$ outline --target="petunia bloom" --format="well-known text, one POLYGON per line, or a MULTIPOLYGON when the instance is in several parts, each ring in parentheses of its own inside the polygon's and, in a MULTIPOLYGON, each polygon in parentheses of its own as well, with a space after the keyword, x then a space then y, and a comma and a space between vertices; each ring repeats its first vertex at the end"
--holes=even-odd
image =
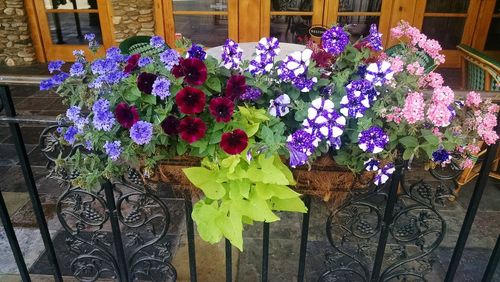
POLYGON ((234 110, 234 103, 229 99, 225 97, 219 97, 212 99, 210 102, 209 109, 212 116, 214 117, 217 122, 224 122, 226 123, 230 121, 234 110))
POLYGON ((245 149, 248 145, 248 137, 246 133, 242 130, 240 129, 235 129, 234 131, 225 133, 222 134, 221 139, 220 146, 223 150, 225 152, 229 154, 234 155, 238 154, 245 150, 245 149))
POLYGON ((270 102, 270 106, 268 111, 270 115, 277 117, 280 117, 285 115, 289 112, 290 102, 291 102, 290 97, 286 94, 282 94, 275 99, 271 99, 270 102))
POLYGON ((172 74, 177 78, 184 77, 184 82, 188 83, 189 85, 196 86, 203 84, 207 78, 207 70, 206 66, 203 61, 197 58, 190 58, 184 59, 180 58, 180 63, 172 68, 172 74))
POLYGON ((138 89, 147 94, 151 94, 153 89, 153 85, 156 80, 157 76, 157 75, 151 73, 143 72, 138 76, 137 81, 137 82, 138 89))
POLYGON ((207 129, 206 124, 199 118, 194 118, 190 116, 183 118, 180 122, 178 129, 180 134, 181 139, 189 143, 192 143, 204 137, 207 129))
POLYGON ((246 82, 246 78, 242 75, 232 75, 227 82, 225 91, 226 97, 234 101, 234 100, 239 99, 242 94, 246 91, 247 87, 246 82))
POLYGON ((179 127, 180 121, 174 116, 170 115, 164 119, 161 124, 161 126, 164 132, 169 135, 174 135, 178 133, 179 131, 179 127))
POLYGON ((139 60, 141 56, 139 53, 138 53, 130 56, 127 61, 127 65, 125 66, 124 71, 125 73, 129 73, 137 69, 138 67, 139 60))
POLYGON ((385 146, 389 141, 389 138, 385 132, 381 128, 376 126, 372 126, 372 127, 359 133, 359 146, 364 152, 375 153, 373 154, 379 153, 383 151, 385 146))
POLYGON ((124 102, 121 102, 116 106, 115 111, 115 115, 116 119, 121 126, 127 129, 130 129, 138 120, 139 122, 139 115, 136 107, 134 106, 130 106, 124 102))
POLYGON ((179 108, 180 112, 187 114, 196 114, 202 112, 205 105, 206 97, 202 90, 195 88, 187 86, 182 89, 178 93, 175 98, 176 99, 176 103, 179 108))

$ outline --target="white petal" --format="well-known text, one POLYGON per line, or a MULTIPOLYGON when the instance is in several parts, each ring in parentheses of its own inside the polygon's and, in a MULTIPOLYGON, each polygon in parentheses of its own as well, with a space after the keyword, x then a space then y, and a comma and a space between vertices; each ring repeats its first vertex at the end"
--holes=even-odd
POLYGON ((340 110, 341 114, 345 115, 343 116, 348 116, 348 108, 341 108, 340 110))
POLYGON ((289 56, 291 57, 297 61, 301 61, 302 57, 302 55, 300 51, 296 51, 292 53, 289 56))
POLYGON ((340 125, 344 125, 346 124, 346 120, 345 117, 341 116, 340 116, 336 119, 336 123, 340 125))
POLYGON ((384 174, 384 175, 381 176, 381 181, 380 179, 381 184, 382 184, 386 183, 389 178, 388 176, 384 174))
POLYGON ((343 131, 343 130, 338 127, 332 127, 331 129, 332 137, 338 137, 342 135, 343 131))
POLYGON ((329 131, 328 127, 324 126, 321 126, 319 130, 322 135, 324 136, 328 136, 329 131))
POLYGON ((375 73, 378 73, 379 72, 378 67, 376 63, 371 63, 367 68, 366 67, 367 71, 375 73))
POLYGON ((283 104, 290 104, 290 97, 286 94, 284 94, 279 97, 281 97, 280 102, 283 104))
POLYGON ((282 107, 281 110, 280 114, 282 115, 280 116, 283 116, 287 114, 288 112, 289 114, 289 108, 287 107, 282 107))
POLYGON ((358 145, 359 147, 360 148, 364 151, 368 150, 367 149, 367 144, 363 143, 361 143, 358 145))
POLYGON ((298 76, 304 73, 305 71, 305 70, 304 66, 300 65, 299 67, 294 70, 293 71, 296 76, 298 76))
POLYGON ((271 106, 269 109, 269 114, 272 116, 276 117, 276 108, 275 106, 271 106))
POLYGON ((317 114, 317 110, 314 108, 310 107, 308 110, 308 117, 309 119, 313 119, 316 118, 317 114))
POLYGON ((324 116, 320 116, 316 118, 315 123, 318 124, 322 124, 327 122, 327 120, 324 116))
POLYGON ((348 95, 344 96, 343 96, 340 102, 341 105, 345 105, 349 103, 349 100, 347 96, 348 95))
POLYGON ((366 72, 365 79, 371 82, 374 80, 375 76, 371 74, 367 73, 366 72))
POLYGON ((383 61, 381 65, 381 72, 385 72, 386 71, 390 68, 391 64, 387 61, 383 61))
POLYGON ((322 98, 318 98, 314 100, 311 103, 311 104, 314 108, 319 109, 322 107, 323 102, 322 98))
POLYGON ((370 107, 370 105, 369 101, 368 96, 365 96, 363 100, 361 102, 362 105, 368 108, 370 107))
POLYGON ((289 70, 294 70, 300 66, 300 64, 298 62, 294 61, 290 61, 286 63, 286 68, 291 69, 289 70))
POLYGON ((334 108, 334 103, 330 100, 325 100, 323 107, 326 110, 330 110, 334 108))
POLYGON ((383 151, 383 148, 376 146, 374 146, 373 154, 374 153, 375 154, 383 151))

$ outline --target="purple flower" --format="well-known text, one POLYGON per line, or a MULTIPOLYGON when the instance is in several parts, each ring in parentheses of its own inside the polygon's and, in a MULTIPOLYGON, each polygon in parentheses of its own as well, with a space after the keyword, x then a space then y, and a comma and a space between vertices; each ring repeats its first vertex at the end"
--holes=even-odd
POLYGON ((237 69, 241 63, 243 51, 236 42, 230 39, 226 39, 225 43, 222 47, 222 53, 221 55, 223 66, 228 69, 237 69))
POLYGON ((373 158, 371 158, 364 162, 365 168, 368 171, 377 171, 379 168, 380 162, 377 160, 373 158))
POLYGON ((315 148, 313 142, 315 138, 312 134, 303 130, 298 130, 290 135, 287 139, 287 147, 289 151, 290 155, 290 166, 294 167, 305 164, 308 160, 308 157, 314 152, 315 148))
POLYGON ((91 41, 95 40, 95 34, 91 33, 88 33, 84 35, 84 39, 87 41, 91 41))
POLYGON ((305 49, 304 51, 297 51, 292 53, 287 57, 283 61, 279 67, 277 71, 279 77, 282 81, 286 82, 290 82, 297 88, 302 92, 309 92, 314 84, 317 80, 316 78, 308 79, 307 76, 307 71, 311 56, 313 51, 309 49, 305 49))
POLYGON ((188 51, 187 52, 186 57, 189 58, 197 58, 201 60, 205 60, 207 56, 206 52, 204 51, 203 47, 200 46, 196 44, 192 44, 192 45, 188 51))
POLYGON ((276 117, 280 117, 285 115, 289 112, 290 100, 289 95, 285 94, 280 95, 280 96, 273 100, 272 98, 270 101, 269 114, 276 117))
POLYGON ((151 58, 147 57, 141 57, 138 62, 138 66, 140 67, 144 67, 152 63, 154 61, 151 58))
POLYGON ((333 148, 337 150, 339 150, 342 144, 341 139, 340 137, 333 137, 328 140, 327 139, 327 144, 333 148))
POLYGON ((91 65, 91 70, 94 75, 101 75, 113 72, 118 71, 118 65, 116 61, 106 58, 104 59, 98 59, 94 61, 91 65))
POLYGON ((89 34, 85 34, 84 37, 85 40, 88 41, 88 46, 90 50, 96 51, 99 46, 97 41, 96 40, 96 35, 92 33, 87 33, 89 34))
POLYGON ((336 138, 342 135, 344 129, 346 124, 346 119, 334 110, 334 103, 330 100, 321 98, 317 98, 311 102, 311 106, 309 107, 307 119, 303 123, 304 129, 315 137, 314 144, 316 147, 321 140, 329 140, 332 138, 336 138))
POLYGON ((451 162, 452 158, 451 154, 443 148, 439 148, 439 149, 433 152, 432 155, 432 161, 442 165, 443 166, 451 162))
POLYGON ((385 145, 389 142, 389 138, 386 134, 381 128, 376 126, 372 126, 372 127, 366 130, 360 132, 358 138, 359 138, 359 142, 358 146, 365 152, 374 153, 378 153, 384 150, 385 145))
POLYGON ((248 86, 250 87, 247 87, 245 92, 240 96, 240 99, 246 101, 255 101, 261 98, 262 94, 259 88, 248 86))
POLYGON ((394 172, 395 170, 393 163, 387 163, 383 168, 378 170, 377 174, 374 179, 374 184, 378 186, 383 184, 387 182, 387 181, 394 172))
POLYGON ((78 128, 74 126, 69 126, 71 127, 68 127, 64 135, 64 139, 69 143, 73 145, 76 139, 76 134, 80 133, 79 132, 78 128))
POLYGON ((342 53, 349 42, 349 35, 344 31, 342 27, 338 26, 334 26, 325 32, 322 36, 322 45, 323 49, 330 53, 334 55, 338 55, 342 53))
MULTIPOLYGON (((347 94, 343 96, 340 102, 341 107, 340 111, 344 116, 349 117, 358 118, 363 117, 365 112, 370 106, 370 99, 368 95, 364 93, 363 89, 359 87, 363 87, 358 81, 354 81, 346 86, 346 90, 347 94)), ((360 82, 365 80, 359 80, 360 82)))
POLYGON ((48 64, 48 69, 51 74, 56 71, 60 71, 62 66, 63 66, 65 62, 60 60, 55 60, 57 61, 50 61, 48 64))
POLYGON ((94 103, 92 107, 93 115, 93 126, 98 130, 110 131, 115 123, 115 119, 113 113, 109 109, 109 101, 103 98, 101 98, 94 103))
POLYGON ((168 49, 166 50, 160 54, 160 61, 164 63, 167 70, 171 70, 173 67, 179 63, 179 54, 173 49, 168 49))
POLYGON ((112 142, 106 141, 103 147, 105 149, 105 153, 114 161, 116 161, 119 157, 122 151, 121 144, 121 142, 119 141, 114 141, 112 142))
POLYGON ((302 92, 308 92, 312 89, 314 85, 317 81, 317 79, 318 78, 314 77, 310 79, 308 78, 304 75, 300 76, 298 76, 298 77, 292 80, 292 85, 293 85, 302 92))
POLYGON ((66 112, 66 116, 70 121, 74 122, 80 118, 81 112, 81 107, 77 106, 72 106, 68 108, 66 112))
POLYGON ((153 126, 151 123, 144 121, 139 121, 133 125, 130 130, 130 137, 136 144, 141 145, 148 144, 151 140, 153 132, 153 126))
POLYGON ((74 77, 79 76, 83 76, 85 73, 85 68, 83 63, 81 62, 75 62, 71 67, 69 72, 70 74, 70 76, 74 77))
POLYGON ((89 151, 92 151, 93 149, 93 145, 91 141, 90 140, 86 140, 84 144, 85 149, 89 151))
POLYGON ((64 82, 69 76, 69 74, 62 72, 60 72, 52 77, 53 84, 56 86, 58 86, 64 82))
POLYGON ((123 55, 118 47, 112 47, 106 50, 106 58, 112 61, 119 63, 126 61, 127 57, 126 55, 123 55))
POLYGON ((152 90, 151 94, 155 96, 160 97, 161 101, 166 99, 166 97, 170 96, 170 87, 171 83, 168 79, 161 77, 157 77, 154 83, 153 82, 152 90))
POLYGON ((393 71, 390 69, 391 65, 388 61, 381 61, 383 62, 378 62, 369 64, 366 68, 366 70, 364 78, 369 81, 374 85, 377 86, 381 86, 387 82, 393 79, 393 71))
POLYGON ((103 76, 103 80, 110 85, 116 84, 120 82, 122 79, 126 77, 126 74, 120 71, 116 71, 107 74, 103 76))
POLYGON ((281 50, 279 46, 279 41, 277 38, 273 37, 269 37, 269 38, 264 37, 259 40, 259 41, 256 47, 256 49, 255 53, 258 55, 265 55, 271 57, 271 60, 280 53, 281 50))
POLYGON ((155 48, 159 49, 164 48, 166 44, 163 38, 159 36, 152 36, 150 40, 150 45, 155 48))
POLYGON ((382 34, 378 32, 376 24, 371 24, 369 34, 365 39, 364 41, 367 43, 369 48, 375 51, 382 51, 383 49, 381 38, 382 34))
POLYGON ((270 72, 273 66, 273 59, 271 56, 264 54, 260 54, 262 55, 258 55, 252 59, 249 63, 248 70, 252 75, 259 75, 263 74, 268 73, 270 72))
POLYGON ((84 60, 84 56, 85 54, 83 50, 74 50, 72 53, 78 61, 83 58, 84 60))
POLYGON ((50 90, 54 87, 56 86, 53 81, 52 78, 48 78, 50 79, 42 80, 40 83, 40 90, 43 91, 50 90))

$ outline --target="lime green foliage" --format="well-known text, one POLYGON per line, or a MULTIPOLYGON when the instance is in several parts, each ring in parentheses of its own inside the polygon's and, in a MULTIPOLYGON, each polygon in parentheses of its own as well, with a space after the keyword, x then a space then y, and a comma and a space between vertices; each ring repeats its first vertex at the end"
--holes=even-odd
POLYGON ((207 159, 203 161, 204 167, 197 167, 187 168, 183 170, 188 179, 197 187, 202 190, 206 197, 194 205, 192 216, 197 225, 199 233, 202 239, 211 243, 217 243, 224 237, 243 252, 243 223, 250 224, 254 221, 265 222, 273 222, 280 219, 273 211, 289 211, 306 213, 307 209, 300 198, 300 194, 292 190, 288 185, 295 185, 292 173, 282 162, 278 154, 267 157, 263 155, 259 155, 256 161, 247 161, 245 151, 240 155, 235 155, 224 158, 218 163, 212 162, 207 159))

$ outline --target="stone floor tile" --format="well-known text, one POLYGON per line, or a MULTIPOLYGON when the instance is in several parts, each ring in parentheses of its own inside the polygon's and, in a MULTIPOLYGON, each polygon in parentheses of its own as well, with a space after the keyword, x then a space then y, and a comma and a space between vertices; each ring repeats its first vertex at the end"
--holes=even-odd
MULTIPOLYGON (((20 166, 9 166, 11 167, 4 166, 0 166, 0 191, 17 192, 27 192, 26 187, 26 183, 25 183, 21 168, 20 166)), ((45 168, 39 167, 32 167, 32 170, 34 178, 37 183, 41 180, 45 179, 49 172, 45 168)))
POLYGON ((29 201, 29 197, 28 193, 22 192, 2 192, 2 195, 4 199, 8 212, 11 217, 29 201))
MULTIPOLYGON (((490 178, 489 179, 479 206, 479 211, 500 211, 500 181, 490 178)), ((462 188, 460 193, 458 196, 458 201, 466 208, 468 207, 472 194, 474 190, 475 181, 471 181, 471 183, 469 183, 462 188)))

